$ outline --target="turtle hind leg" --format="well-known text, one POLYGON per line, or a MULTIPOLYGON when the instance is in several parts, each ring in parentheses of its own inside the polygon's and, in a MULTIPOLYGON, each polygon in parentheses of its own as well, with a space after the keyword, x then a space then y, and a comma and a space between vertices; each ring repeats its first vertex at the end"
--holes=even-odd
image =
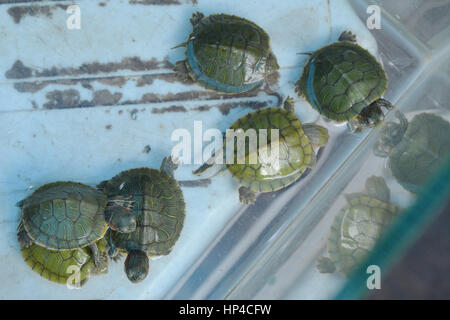
POLYGON ((338 40, 341 41, 347 41, 356 43, 356 36, 349 30, 345 30, 347 31, 342 32, 338 40))
POLYGON ((318 259, 316 266, 319 272, 322 273, 333 273, 336 271, 336 267, 334 263, 332 262, 330 258, 324 257, 322 257, 318 259))
POLYGON ((186 66, 186 61, 182 60, 176 62, 174 67, 173 70, 175 73, 175 78, 179 81, 186 84, 191 84, 194 82, 190 76, 188 70, 186 66))
POLYGON ((19 243, 21 247, 26 247, 26 248, 32 245, 33 241, 29 236, 24 227, 22 221, 21 221, 18 227, 18 232, 17 234, 19 243))
POLYGON ((239 198, 240 202, 246 204, 246 205, 253 204, 256 200, 256 193, 249 189, 250 188, 244 187, 243 186, 239 188, 239 198))
POLYGON ((303 129, 306 135, 309 139, 311 143, 314 148, 324 147, 328 144, 329 136, 328 130, 325 127, 311 123, 308 123, 303 125, 303 129))

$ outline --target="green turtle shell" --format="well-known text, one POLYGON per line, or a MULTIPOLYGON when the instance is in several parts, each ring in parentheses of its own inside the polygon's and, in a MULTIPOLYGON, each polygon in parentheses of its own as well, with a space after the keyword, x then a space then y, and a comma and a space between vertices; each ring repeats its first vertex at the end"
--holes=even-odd
POLYGON ((56 182, 47 184, 39 188, 22 202, 21 206, 22 210, 22 218, 21 223, 28 235, 36 244, 50 249, 59 250, 70 250, 76 248, 81 248, 91 244, 103 237, 107 229, 107 225, 104 218, 104 211, 106 204, 106 196, 94 188, 79 183, 71 182, 56 182))
POLYGON ((268 108, 254 111, 239 119, 229 128, 235 130, 242 128, 245 131, 249 129, 255 129, 258 142, 258 148, 260 148, 258 129, 267 129, 267 145, 277 142, 272 140, 271 129, 279 129, 278 139, 279 147, 279 163, 261 161, 260 156, 256 164, 250 163, 249 158, 250 153, 248 148, 246 148, 245 163, 240 165, 237 161, 237 154, 238 144, 234 143, 234 149, 235 159, 234 164, 227 164, 227 168, 235 178, 239 180, 240 184, 256 192, 269 192, 278 190, 289 185, 298 179, 308 167, 315 167, 316 159, 312 144, 304 132, 301 123, 294 113, 285 109, 275 108, 268 108))
POLYGON ((185 204, 182 191, 179 186, 178 182, 171 176, 161 171, 149 168, 140 168, 125 171, 100 185, 109 198, 113 199, 118 196, 133 202, 133 206, 132 213, 136 215, 137 225, 135 231, 130 233, 109 232, 109 240, 111 240, 114 246, 124 251, 139 250, 146 252, 148 256, 163 255, 169 254, 179 237, 184 224, 185 214, 185 204))
POLYGON ((194 27, 186 46, 186 64, 190 77, 205 88, 230 93, 239 93, 249 91, 261 85, 266 76, 279 68, 269 45, 269 37, 265 31, 251 21, 235 16, 224 14, 215 14, 203 18, 194 27), (270 59, 274 60, 275 70, 269 70, 266 62, 270 59))
POLYGON ((300 79, 296 84, 296 92, 302 94, 314 108, 327 118, 339 122, 344 122, 355 118, 365 108, 384 94, 388 83, 386 74, 379 62, 366 50, 354 43, 346 41, 339 41, 322 48, 313 53, 307 62, 300 79))
MULTIPOLYGON (((91 272, 95 268, 93 258, 90 249, 88 247, 62 251, 50 250, 34 243, 27 247, 21 247, 21 253, 26 263, 37 273, 41 276, 49 280, 57 283, 66 284, 71 281, 68 279, 72 276, 71 280, 78 280, 81 287, 86 283, 91 272)), ((104 255, 107 262, 106 251, 106 241, 102 239, 97 242, 97 244, 100 254, 104 255)))
POLYGON ((406 189, 414 193, 419 191, 420 189, 439 167, 450 150, 450 126, 449 122, 434 114, 423 113, 415 116, 411 121, 402 139, 394 149, 389 158, 389 166, 393 175, 400 184, 406 189))
POLYGON ((372 197, 358 193, 356 196, 349 196, 347 199, 348 203, 344 206, 335 218, 333 223, 328 241, 328 249, 331 260, 339 271, 348 276, 364 259, 374 246, 381 234, 398 214, 400 209, 392 203, 386 203, 372 197))

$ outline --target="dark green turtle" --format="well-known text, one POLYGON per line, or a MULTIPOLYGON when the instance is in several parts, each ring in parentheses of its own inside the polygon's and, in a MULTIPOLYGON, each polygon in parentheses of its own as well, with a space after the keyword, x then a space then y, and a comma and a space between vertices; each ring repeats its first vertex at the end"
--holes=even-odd
POLYGON ((386 74, 380 63, 365 49, 356 44, 356 38, 351 32, 347 31, 342 33, 338 41, 322 48, 312 53, 304 68, 302 75, 295 85, 295 91, 300 95, 304 96, 314 109, 327 118, 339 122, 347 122, 351 131, 360 131, 365 127, 376 127, 383 121, 384 115, 381 107, 392 109, 391 103, 381 98, 385 91, 388 83, 386 74))
POLYGON ((317 267, 320 273, 333 273, 336 269, 347 276, 360 264, 372 249, 382 233, 390 224, 395 217, 399 214, 400 210, 396 205, 390 203, 390 192, 383 178, 372 176, 366 180, 366 188, 367 194, 359 193, 345 195, 347 203, 336 216, 329 235, 328 244, 328 248, 329 258, 323 257, 318 260, 317 267))
POLYGON ((414 116, 409 125, 405 116, 398 110, 395 115, 399 119, 399 123, 391 122, 387 122, 381 131, 374 150, 375 154, 382 157, 388 157, 388 164, 395 179, 406 189, 416 194, 421 188, 440 166, 450 151, 450 123, 439 116, 428 113, 422 113, 414 116))
POLYGON ((214 14, 207 17, 197 11, 190 20, 193 26, 193 30, 189 36, 187 42, 180 45, 186 47, 186 60, 177 62, 174 70, 180 80, 186 81, 190 79, 195 81, 205 88, 228 93, 240 93, 249 91, 262 85, 267 76, 279 69, 277 60, 269 45, 269 37, 266 32, 254 23, 240 17, 224 14, 214 14))
POLYGON ((326 145, 329 138, 328 129, 314 124, 302 124, 293 112, 294 104, 293 99, 287 98, 284 104, 284 108, 267 108, 254 111, 239 119, 229 128, 236 133, 239 141, 239 134, 243 139, 245 133, 254 132, 254 149, 250 149, 251 143, 246 147, 236 143, 233 148, 236 159, 227 160, 225 155, 227 151, 227 142, 232 140, 227 131, 227 138, 222 152, 214 156, 193 173, 199 175, 212 166, 221 156, 224 161, 220 163, 226 163, 226 167, 240 183, 239 194, 240 201, 246 204, 254 202, 256 198, 256 193, 276 191, 288 186, 300 178, 307 168, 314 168, 316 164, 316 158, 315 149, 326 145), (267 151, 268 155, 272 152, 271 144, 278 145, 278 155, 273 159, 264 156, 263 151, 267 151), (272 129, 278 129, 278 137, 273 135, 272 129), (242 150, 242 157, 238 155, 238 150, 242 150), (264 142, 265 136, 267 136, 267 146, 264 142), (239 133, 239 129, 244 130, 239 133))
POLYGON ((184 224, 185 214, 185 204, 182 191, 178 183, 173 177, 173 173, 177 166, 170 158, 165 158, 161 165, 161 169, 142 168, 129 170, 122 172, 110 180, 102 182, 99 186, 108 196, 112 201, 119 201, 125 197, 132 201, 132 213, 136 216, 137 225, 135 231, 127 234, 110 231, 106 237, 110 247, 109 254, 115 261, 118 256, 119 251, 128 253, 125 263, 125 271, 129 280, 135 283, 139 282, 146 278, 149 270, 149 261, 148 257, 169 254, 179 237, 184 224))
POLYGON ((121 232, 130 232, 136 229, 136 219, 126 208, 111 202, 107 203, 107 198, 102 192, 83 184, 72 182, 57 182, 47 184, 39 188, 28 197, 19 203, 22 213, 18 229, 18 238, 22 247, 28 247, 34 243, 51 250, 70 250, 90 246, 92 251, 96 266, 100 268, 100 258, 97 247, 96 242, 103 237, 108 227, 121 232))
POLYGON ((62 251, 50 250, 34 243, 27 247, 21 246, 21 253, 26 263, 37 273, 41 276, 53 282, 70 285, 74 287, 81 287, 87 282, 90 275, 94 274, 107 273, 108 269, 108 258, 106 250, 106 242, 103 238, 96 242, 102 262, 101 268, 97 268, 94 263, 92 252, 88 247, 62 251))

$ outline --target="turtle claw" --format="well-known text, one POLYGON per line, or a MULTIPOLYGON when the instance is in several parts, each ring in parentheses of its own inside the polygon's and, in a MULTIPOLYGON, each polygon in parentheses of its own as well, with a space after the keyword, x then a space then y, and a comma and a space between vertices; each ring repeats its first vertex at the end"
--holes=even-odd
POLYGON ((320 257, 322 258, 319 258, 316 264, 316 266, 319 272, 322 273, 331 273, 335 272, 336 268, 333 262, 329 258, 325 257, 320 257))
POLYGON ((339 38, 339 41, 343 41, 356 42, 356 36, 349 30, 345 30, 347 31, 342 32, 339 38))
POLYGON ((245 187, 240 187, 239 190, 239 198, 240 202, 246 204, 246 205, 253 204, 256 200, 256 193, 250 190, 249 188, 245 187))

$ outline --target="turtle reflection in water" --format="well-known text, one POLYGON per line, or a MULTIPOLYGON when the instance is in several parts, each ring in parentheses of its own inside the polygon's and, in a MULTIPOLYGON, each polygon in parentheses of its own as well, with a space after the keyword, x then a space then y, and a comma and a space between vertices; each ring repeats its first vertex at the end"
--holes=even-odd
POLYGON ((406 117, 399 110, 395 114, 400 123, 391 122, 387 122, 380 132, 374 151, 375 155, 382 157, 388 157, 388 165, 395 179, 407 190, 416 194, 421 188, 440 166, 450 151, 450 124, 440 116, 428 113, 423 113, 415 115, 409 124, 406 117))
POLYGON ((118 260, 121 252, 127 254, 125 262, 125 271, 129 280, 134 283, 140 282, 147 277, 149 270, 149 257, 169 254, 179 237, 184 224, 185 216, 185 204, 182 191, 178 183, 173 176, 174 171, 178 166, 172 159, 165 157, 159 170, 148 168, 140 168, 123 171, 111 179, 100 184, 99 188, 104 191, 110 201, 120 203, 125 200, 136 219, 136 230, 130 233, 120 233, 110 230, 106 236, 109 246, 109 254, 114 260, 118 260))
POLYGON ((337 269, 345 275, 348 276, 364 259, 371 250, 382 233, 391 223, 394 218, 399 214, 400 210, 396 205, 390 203, 390 192, 383 178, 372 176, 366 180, 366 188, 367 194, 359 193, 345 195, 347 203, 340 211, 336 217, 332 225, 328 241, 328 248, 329 258, 323 257, 318 260, 317 265, 319 272, 324 273, 332 273, 337 269))

